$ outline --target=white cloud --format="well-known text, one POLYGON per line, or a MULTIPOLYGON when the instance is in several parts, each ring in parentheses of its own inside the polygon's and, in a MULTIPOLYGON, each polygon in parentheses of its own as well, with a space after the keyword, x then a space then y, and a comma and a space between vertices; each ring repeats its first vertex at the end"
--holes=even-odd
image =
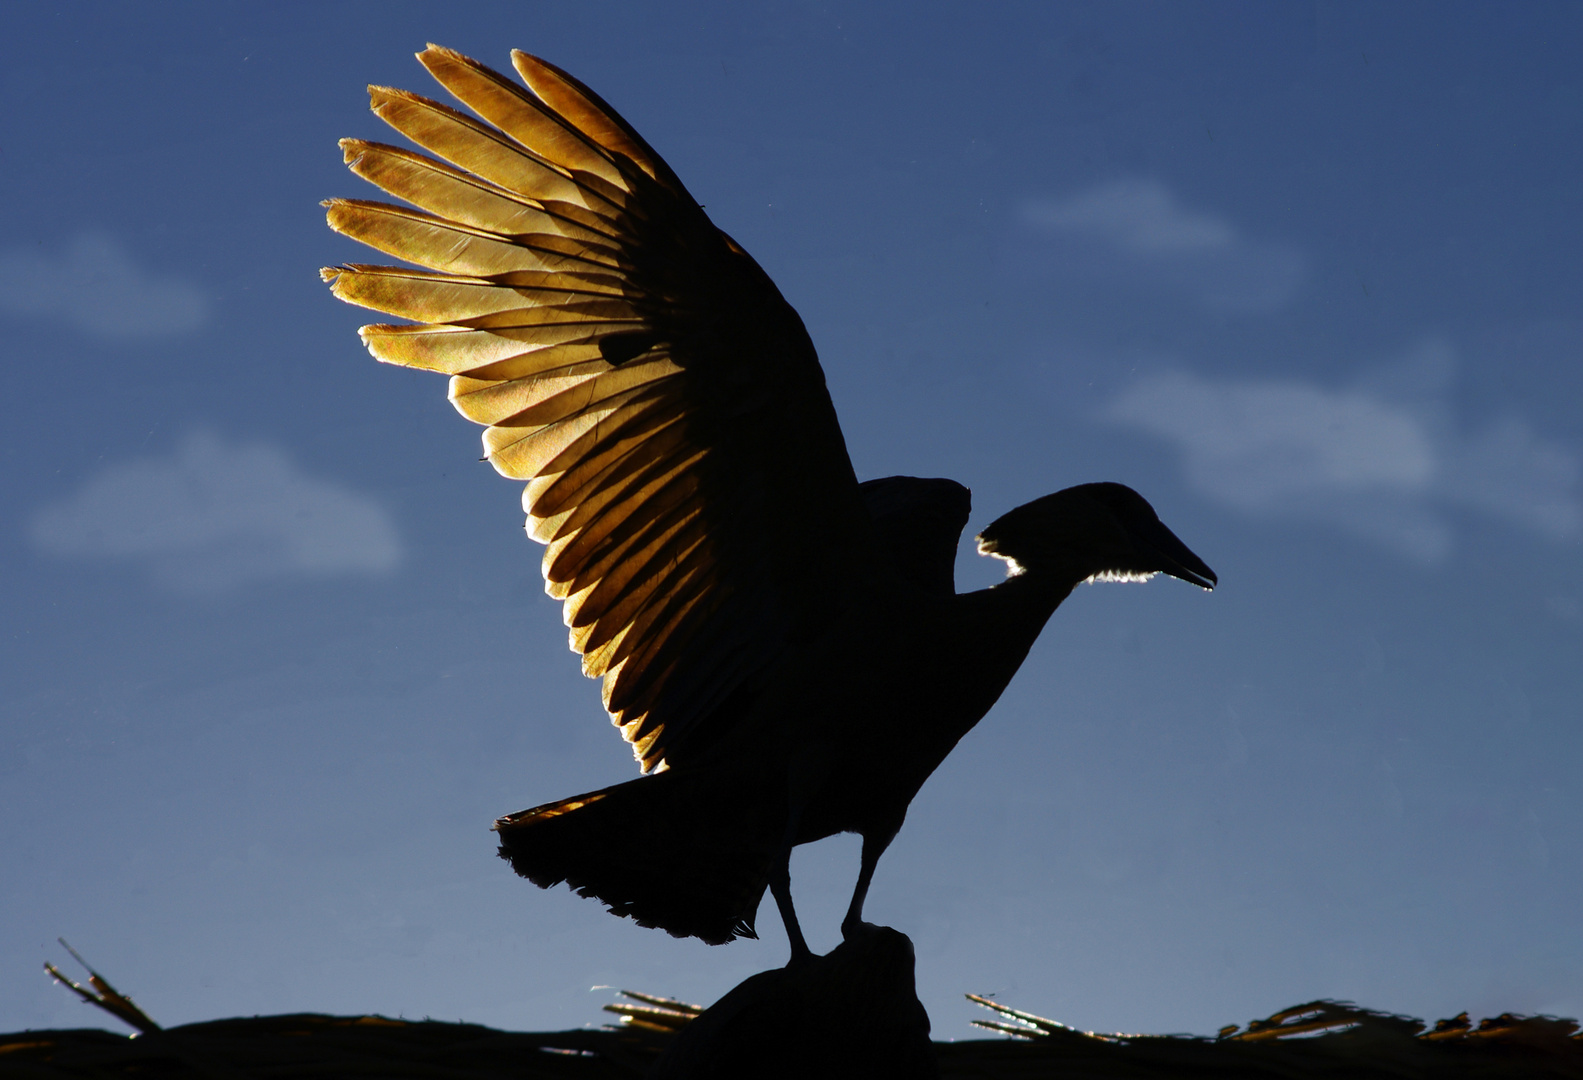
POLYGON ((1037 231, 1056 235, 1072 246, 1072 261, 1088 270, 1141 273, 1167 287, 1187 292, 1211 309, 1248 312, 1281 308, 1293 298, 1304 276, 1305 259, 1292 247, 1247 239, 1227 220, 1180 206, 1172 192, 1158 181, 1135 178, 1114 181, 1060 200, 1034 200, 1023 205, 1023 220, 1037 231))
POLYGON ((1491 514, 1502 515, 1556 539, 1569 539, 1583 532, 1583 513, 1578 496, 1580 467, 1578 457, 1558 445, 1540 440, 1520 418, 1506 415, 1480 433, 1447 450, 1447 496, 1491 514))
POLYGON ((374 499, 302 473, 282 450, 263 444, 228 444, 208 432, 190 435, 171 457, 137 459, 110 466, 87 482, 77 493, 38 512, 30 522, 29 533, 37 549, 56 556, 126 560, 142 564, 158 582, 185 592, 213 592, 268 578, 383 573, 397 566, 402 554, 398 533, 387 513, 374 499))
POLYGON ((1542 440, 1519 417, 1502 417, 1476 433, 1462 435, 1443 419, 1448 410, 1443 397, 1404 403, 1367 388, 1330 389, 1299 381, 1217 381, 1178 371, 1148 376, 1120 394, 1105 410, 1106 419, 1149 432, 1178 446, 1189 482, 1207 497, 1249 513, 1319 519, 1431 563, 1448 556, 1453 538, 1443 508, 1458 505, 1500 517, 1559 542, 1583 536, 1583 503, 1579 494, 1579 457, 1562 446, 1542 440))
POLYGON ((1026 209, 1028 221, 1052 231, 1086 233, 1104 237, 1125 248, 1146 254, 1227 249, 1239 240, 1231 226, 1220 219, 1180 209, 1172 193, 1157 181, 1132 179, 1112 182, 1059 202, 1031 202, 1026 209))
POLYGON ((0 310, 9 314, 67 321, 91 336, 108 340, 177 334, 197 329, 208 319, 208 298, 194 285, 178 278, 161 276, 136 265, 127 251, 113 239, 100 233, 82 233, 57 252, 33 247, 14 247, 0 251, 0 310))

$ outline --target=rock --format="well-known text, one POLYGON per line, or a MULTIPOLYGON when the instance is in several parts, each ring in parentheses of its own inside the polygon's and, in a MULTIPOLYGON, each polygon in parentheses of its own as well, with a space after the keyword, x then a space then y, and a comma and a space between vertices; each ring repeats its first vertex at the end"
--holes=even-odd
POLYGON ((872 927, 823 956, 790 967, 762 972, 740 983, 684 1029, 648 1075, 654 1080, 710 1080, 714 1078, 861 1078, 872 1080, 934 1080, 938 1075, 928 1016, 915 993, 913 945, 905 935, 888 927, 872 927))

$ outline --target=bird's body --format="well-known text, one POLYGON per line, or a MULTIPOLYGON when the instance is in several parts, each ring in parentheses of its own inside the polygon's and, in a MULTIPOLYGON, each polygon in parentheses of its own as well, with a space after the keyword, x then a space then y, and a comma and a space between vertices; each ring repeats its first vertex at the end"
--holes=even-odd
POLYGON ((790 848, 843 831, 864 836, 863 867, 843 931, 857 931, 871 874, 918 789, 1005 689, 1056 606, 1083 580, 1168 573, 1208 588, 1215 578, 1131 490, 1112 483, 1072 487, 1006 513, 979 536, 980 552, 1006 559, 1013 573, 999 586, 958 596, 952 578, 955 547, 970 510, 967 490, 951 481, 897 477, 857 484, 813 348, 799 318, 752 259, 712 224, 664 162, 597 96, 549 64, 517 52, 512 59, 532 93, 458 54, 430 46, 419 60, 487 124, 411 94, 371 87, 377 114, 452 165, 372 142, 343 142, 352 170, 420 209, 333 199, 331 227, 427 269, 346 266, 324 271, 340 298, 418 321, 412 325, 363 327, 364 340, 379 360, 450 373, 455 407, 486 426, 485 452, 501 473, 525 480, 529 533, 547 545, 543 570, 588 675, 603 677, 605 705, 650 776, 501 818, 502 856, 540 886, 564 881, 642 923, 719 943, 749 933, 765 886, 774 891, 797 956, 807 954, 789 899, 790 848))
POLYGON ((860 833, 875 859, 899 829, 915 793, 1002 693, 1066 590, 1052 590, 1021 575, 999 586, 964 595, 928 596, 896 580, 873 594, 849 598, 826 633, 785 655, 764 674, 764 686, 701 752, 658 774, 513 815, 500 823, 504 855, 541 885, 565 880, 649 925, 678 928, 712 942, 752 931, 754 914, 784 849, 841 833, 860 833), (586 869, 588 851, 600 851, 600 875, 586 869), (658 872, 670 882, 660 889, 642 888, 658 872), (576 816, 558 812, 566 804, 580 804, 576 816), (686 822, 684 837, 671 832, 676 821, 686 822), (722 857, 740 851, 740 862, 722 857))

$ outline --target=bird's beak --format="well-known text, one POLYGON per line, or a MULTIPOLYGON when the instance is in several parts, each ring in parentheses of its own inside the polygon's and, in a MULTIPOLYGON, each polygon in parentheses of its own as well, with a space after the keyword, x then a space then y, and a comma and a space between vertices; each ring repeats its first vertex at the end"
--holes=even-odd
POLYGON ((1140 536, 1135 536, 1134 540, 1153 569, 1211 591, 1219 581, 1217 575, 1164 525, 1156 521, 1140 536))

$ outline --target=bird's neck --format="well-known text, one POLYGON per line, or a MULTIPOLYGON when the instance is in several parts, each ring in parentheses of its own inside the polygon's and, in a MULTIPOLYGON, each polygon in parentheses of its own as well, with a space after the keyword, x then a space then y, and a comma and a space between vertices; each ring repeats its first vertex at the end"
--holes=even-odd
POLYGON ((1015 672, 1052 614, 1071 592, 1079 580, 1066 575, 1030 571, 1018 573, 991 587, 966 595, 976 633, 1011 665, 1011 673, 1015 672))
POLYGON ((955 597, 955 648, 974 676, 967 680, 974 700, 960 702, 956 708, 940 711, 951 717, 949 730, 940 730, 935 735, 951 747, 970 730, 995 702, 1016 673, 1052 613, 1072 590, 1075 583, 1035 573, 1019 573, 992 587, 955 597))

